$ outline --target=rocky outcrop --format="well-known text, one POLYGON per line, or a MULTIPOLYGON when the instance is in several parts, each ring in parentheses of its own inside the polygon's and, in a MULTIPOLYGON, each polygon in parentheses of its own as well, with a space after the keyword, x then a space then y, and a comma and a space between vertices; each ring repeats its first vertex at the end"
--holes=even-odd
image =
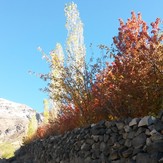
MULTIPOLYGON (((33 114, 34 116, 35 112, 33 109, 26 105, 13 102, 10 101, 5 99, 0 98, 0 144, 4 143, 6 143, 4 142, 13 144, 16 149, 19 148, 22 143, 22 139, 25 135, 27 130, 29 121, 33 114)), ((36 113, 36 117, 38 121, 38 123, 41 123, 42 119, 42 117, 40 114, 36 113)), ((1 154, 1 150, 0 152, 1 154)))
POLYGON ((26 162, 39 163, 103 163, 159 163, 163 162, 163 113, 161 113, 158 118, 148 116, 141 118, 127 119, 116 121, 102 121, 97 124, 90 125, 85 128, 78 128, 59 136, 50 136, 49 138, 42 140, 38 140, 20 148, 21 149, 16 152, 16 156, 7 162, 18 163, 26 162))

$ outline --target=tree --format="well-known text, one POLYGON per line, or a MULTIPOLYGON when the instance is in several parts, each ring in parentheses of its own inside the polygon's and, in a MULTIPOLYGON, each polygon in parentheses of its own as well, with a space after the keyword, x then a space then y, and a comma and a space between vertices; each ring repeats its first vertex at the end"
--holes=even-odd
POLYGON ((47 98, 46 100, 45 98, 43 102, 44 104, 44 113, 43 111, 44 118, 43 122, 44 124, 48 124, 49 120, 49 106, 47 98))
POLYGON ((76 78, 82 78, 83 81, 83 76, 80 75, 76 70, 77 70, 80 72, 84 72, 85 68, 85 57, 86 53, 85 49, 83 31, 83 24, 81 20, 79 15, 79 11, 77 9, 77 5, 72 2, 72 3, 66 5, 65 8, 65 14, 67 18, 66 23, 66 27, 68 31, 67 46, 66 50, 67 52, 67 65, 70 70, 73 71, 71 78, 75 78, 75 80, 79 80, 76 78))
POLYGON ((82 101, 81 96, 78 91, 81 89, 83 90, 84 86, 84 82, 85 60, 85 49, 83 33, 83 25, 79 15, 79 13, 77 9, 77 5, 72 2, 72 3, 66 5, 65 8, 65 14, 67 18, 66 23, 66 27, 68 31, 68 36, 66 44, 67 45, 66 52, 67 52, 65 57, 64 55, 62 47, 58 42, 56 46, 56 47, 50 54, 51 58, 50 63, 51 72, 50 73, 50 82, 48 90, 49 91, 50 99, 51 97, 53 107, 57 115, 60 108, 64 105, 70 104, 70 100, 71 101, 71 105, 76 105, 74 104, 77 100, 77 97, 80 102, 82 101))
POLYGON ((133 11, 130 20, 129 18, 125 24, 120 18, 120 26, 118 36, 113 38, 114 42, 115 48, 113 48, 112 55, 115 61, 110 65, 109 63, 105 70, 99 76, 97 84, 96 83, 97 87, 103 87, 103 90, 105 90, 104 99, 109 99, 104 101, 105 107, 107 104, 110 114, 119 117, 129 117, 142 116, 153 113, 157 114, 158 111, 163 108, 163 71, 163 46, 162 44, 163 36, 160 32, 159 25, 160 21, 161 20, 157 18, 155 22, 151 23, 152 28, 151 33, 148 33, 148 27, 141 17, 141 14, 138 14, 138 18, 133 11), (99 84, 103 77, 103 86, 99 84))
POLYGON ((28 124, 28 127, 26 135, 23 139, 23 143, 26 144, 30 142, 32 140, 36 133, 38 126, 37 120, 36 117, 36 111, 31 117, 28 124))

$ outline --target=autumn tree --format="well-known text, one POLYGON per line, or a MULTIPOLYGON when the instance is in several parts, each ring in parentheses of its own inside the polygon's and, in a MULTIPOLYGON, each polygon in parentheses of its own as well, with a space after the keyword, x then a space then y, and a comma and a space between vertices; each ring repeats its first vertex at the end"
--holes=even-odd
POLYGON ((32 140, 36 132, 38 127, 38 123, 36 117, 36 111, 30 118, 28 125, 27 132, 24 138, 23 139, 23 143, 26 144, 32 140))
POLYGON ((49 120, 49 104, 47 99, 44 99, 43 104, 44 102, 44 110, 43 115, 44 117, 43 122, 44 124, 48 124, 49 120))
POLYGON ((119 20, 120 24, 118 36, 113 38, 115 47, 111 54, 114 60, 112 64, 108 64, 107 68, 99 75, 97 85, 97 89, 99 87, 103 87, 106 90, 104 94, 104 106, 108 106, 109 114, 119 117, 129 117, 142 116, 154 113, 157 114, 158 111, 163 108, 163 46, 162 44, 163 36, 160 32, 159 26, 160 20, 158 17, 155 22, 151 23, 151 29, 150 33, 146 22, 142 20, 140 12, 136 18, 136 15, 133 11, 130 20, 129 18, 125 24, 122 19, 119 20), (103 80, 102 86, 99 83, 103 80))
POLYGON ((79 15, 79 13, 77 9, 77 5, 72 2, 72 3, 66 5, 65 8, 65 14, 67 19, 66 22, 66 27, 68 31, 68 37, 66 43, 66 54, 65 56, 61 45, 61 44, 57 43, 56 47, 50 54, 51 58, 50 61, 50 65, 51 71, 49 75, 50 76, 50 80, 49 89, 48 87, 49 94, 53 104, 53 108, 58 112, 63 105, 67 105, 71 103, 71 105, 77 105, 75 104, 78 100, 80 104, 82 100, 81 92, 79 91, 84 89, 84 82, 85 60, 85 49, 83 33, 83 25, 79 15))
POLYGON ((100 72, 101 67, 101 63, 100 59, 96 64, 90 65, 86 63, 85 58, 86 53, 84 41, 83 30, 83 24, 80 18, 79 12, 77 8, 77 5, 73 3, 70 3, 65 6, 66 26, 68 33, 66 41, 66 47, 65 52, 62 47, 58 42, 55 49, 50 52, 50 57, 45 55, 43 51, 41 50, 44 58, 48 61, 50 68, 50 73, 46 75, 42 75, 43 79, 50 79, 47 90, 49 94, 50 99, 52 102, 52 108, 50 111, 50 116, 55 117, 54 120, 50 119, 51 123, 59 124, 62 131, 64 130, 68 130, 72 128, 81 126, 85 125, 89 123, 94 123, 102 119, 103 116, 100 116, 100 112, 101 113, 106 116, 106 112, 102 112, 101 110, 96 110, 92 109, 93 105, 93 95, 91 92, 92 86, 95 81, 96 76, 97 72, 100 72))

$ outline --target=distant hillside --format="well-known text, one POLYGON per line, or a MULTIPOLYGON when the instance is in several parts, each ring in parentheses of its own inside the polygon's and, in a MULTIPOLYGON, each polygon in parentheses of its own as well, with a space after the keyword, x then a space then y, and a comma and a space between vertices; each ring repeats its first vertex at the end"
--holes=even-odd
MULTIPOLYGON (((0 145, 1 147, 4 143, 8 143, 13 144, 14 148, 19 148, 22 143, 22 139, 25 135, 27 130, 29 121, 32 116, 33 115, 35 114, 35 110, 28 106, 24 104, 17 103, 1 98, 0 99, 0 145)), ((42 115, 38 113, 36 113, 36 117, 38 122, 38 124, 42 122, 42 115)), ((0 149, 0 156, 1 158, 1 153, 3 153, 2 149, 0 149)))

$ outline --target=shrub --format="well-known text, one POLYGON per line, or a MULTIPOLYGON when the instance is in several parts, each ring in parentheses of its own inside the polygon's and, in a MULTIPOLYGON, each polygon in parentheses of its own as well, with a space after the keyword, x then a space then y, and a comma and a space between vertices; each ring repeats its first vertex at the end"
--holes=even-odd
POLYGON ((132 16, 125 24, 120 18, 120 26, 118 36, 113 38, 115 47, 112 52, 112 56, 114 60, 113 64, 108 64, 106 69, 98 76, 97 81, 95 85, 94 94, 96 94, 97 99, 99 99, 98 90, 105 90, 102 94, 99 92, 100 95, 104 100, 102 107, 107 106, 111 115, 118 117, 131 117, 144 116, 148 114, 157 114, 161 108, 163 110, 163 47, 162 43, 163 37, 158 27, 161 19, 156 19, 155 23, 151 23, 152 29, 150 34, 148 34, 148 28, 145 22, 141 19, 141 15, 138 13, 138 19, 133 11, 132 16))

